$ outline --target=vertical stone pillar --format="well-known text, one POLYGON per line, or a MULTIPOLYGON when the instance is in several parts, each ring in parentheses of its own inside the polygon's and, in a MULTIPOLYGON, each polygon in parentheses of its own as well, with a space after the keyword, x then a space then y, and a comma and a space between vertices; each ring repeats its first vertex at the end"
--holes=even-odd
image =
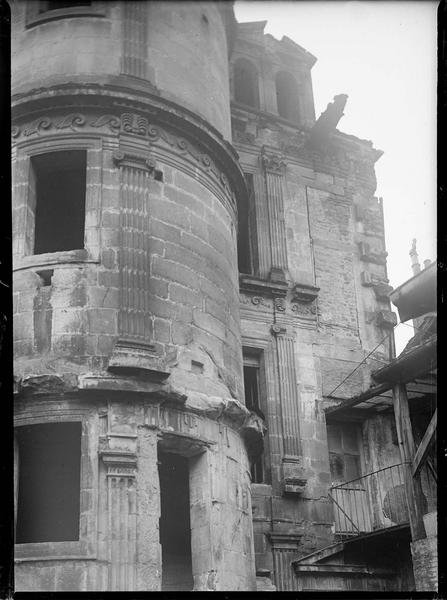
POLYGON ((134 589, 140 591, 156 591, 161 589, 161 575, 162 571, 161 548, 159 537, 159 521, 161 512, 160 503, 160 490, 157 457, 158 431, 144 426, 138 428, 138 469, 136 477, 136 484, 137 516, 138 520, 136 546, 136 584, 134 589))
POLYGON ((150 184, 155 167, 155 163, 148 157, 132 155, 122 152, 115 152, 114 161, 120 168, 121 211, 120 218, 121 239, 119 260, 121 292, 119 320, 119 345, 125 345, 135 343, 150 346, 147 341, 152 335, 149 313, 148 283, 150 258, 149 247, 149 220, 148 207, 150 184))
POLYGON ((283 195, 283 170, 285 166, 285 162, 281 157, 274 155, 269 155, 262 151, 261 159, 264 170, 269 220, 271 251, 271 267, 270 278, 273 280, 285 281, 288 266, 287 261, 286 236, 285 225, 283 195))
POLYGON ((269 217, 267 204, 265 179, 263 174, 255 174, 253 178, 256 215, 256 221, 257 243, 258 255, 259 277, 266 278, 269 276, 272 264, 271 261, 271 246, 269 224, 269 217))
POLYGON ((123 49, 121 71, 124 74, 130 75, 145 79, 147 75, 147 61, 146 57, 147 47, 147 21, 146 17, 147 11, 147 2, 129 0, 123 3, 123 30, 122 34, 123 38, 123 49))
POLYGON ((135 590, 136 539, 137 535, 136 492, 135 482, 137 461, 135 454, 126 452, 104 451, 101 456, 106 469, 108 531, 108 560, 109 564, 108 585, 108 591, 135 590))
POLYGON ((305 485, 305 479, 303 475, 301 443, 299 421, 299 402, 294 351, 294 340, 293 335, 287 332, 286 328, 278 325, 272 325, 272 332, 276 337, 279 384, 280 388, 280 396, 281 418, 283 438, 283 473, 284 491, 290 493, 300 493, 305 485))

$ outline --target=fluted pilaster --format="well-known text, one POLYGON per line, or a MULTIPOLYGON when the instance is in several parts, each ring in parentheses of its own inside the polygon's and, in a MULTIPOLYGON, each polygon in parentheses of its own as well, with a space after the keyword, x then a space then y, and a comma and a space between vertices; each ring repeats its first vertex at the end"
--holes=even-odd
POLYGON ((120 253, 121 299, 119 317, 119 338, 140 343, 147 343, 151 336, 149 313, 149 291, 148 287, 150 259, 149 246, 149 219, 148 206, 150 185, 152 178, 151 174, 154 166, 150 160, 144 157, 132 156, 125 154, 117 153, 114 160, 120 167, 121 210, 120 215, 121 236, 120 253))
POLYGON ((123 3, 124 18, 123 19, 123 51, 121 65, 122 73, 135 76, 144 79, 147 75, 146 62, 147 42, 147 26, 146 19, 147 3, 139 1, 130 0, 123 3))

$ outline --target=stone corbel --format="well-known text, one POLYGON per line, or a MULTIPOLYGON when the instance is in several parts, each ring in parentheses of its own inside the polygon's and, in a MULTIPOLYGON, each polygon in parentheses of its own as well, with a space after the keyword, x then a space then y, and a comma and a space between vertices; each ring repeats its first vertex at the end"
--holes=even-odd
POLYGON ((393 287, 383 282, 378 282, 372 286, 375 294, 376 298, 380 300, 389 300, 389 294, 393 291, 393 287))
POLYGON ((393 329, 397 324, 397 317, 394 312, 385 310, 380 310, 382 311, 377 311, 376 316, 376 322, 379 327, 387 329, 393 329))
POLYGON ((320 289, 319 287, 303 284, 296 284, 292 290, 293 296, 292 301, 307 303, 313 302, 317 298, 320 289))
POLYGON ((360 259, 365 262, 374 263, 380 265, 386 265, 386 258, 388 254, 386 251, 380 251, 376 252, 370 248, 369 244, 365 242, 360 242, 358 243, 360 254, 360 259))
POLYGON ((393 289, 389 284, 387 279, 383 279, 377 276, 366 271, 361 272, 361 282, 362 286, 367 287, 372 287, 374 291, 376 298, 380 300, 389 300, 389 295, 393 289))

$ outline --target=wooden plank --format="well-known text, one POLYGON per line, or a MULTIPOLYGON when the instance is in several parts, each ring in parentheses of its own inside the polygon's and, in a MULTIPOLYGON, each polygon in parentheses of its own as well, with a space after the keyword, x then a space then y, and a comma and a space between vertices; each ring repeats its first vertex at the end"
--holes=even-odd
POLYGON ((413 478, 418 473, 423 464, 433 442, 437 426, 437 408, 435 411, 423 437, 417 450, 413 462, 412 466, 412 470, 413 478))
POLYGON ((404 469, 405 494, 409 513, 409 518, 412 540, 414 541, 425 537, 425 530, 422 517, 422 491, 420 481, 418 477, 414 478, 412 472, 412 464, 415 453, 415 446, 412 429, 408 401, 405 384, 399 383, 393 387, 393 399, 396 427, 400 453, 404 469))
MULTIPOLYGON (((352 407, 363 402, 368 399, 378 396, 392 388, 392 383, 385 383, 372 387, 358 395, 344 401, 338 405, 329 407, 325 409, 325 414, 330 414, 347 408, 352 407)), ((328 399, 331 399, 331 396, 327 396, 328 399)))

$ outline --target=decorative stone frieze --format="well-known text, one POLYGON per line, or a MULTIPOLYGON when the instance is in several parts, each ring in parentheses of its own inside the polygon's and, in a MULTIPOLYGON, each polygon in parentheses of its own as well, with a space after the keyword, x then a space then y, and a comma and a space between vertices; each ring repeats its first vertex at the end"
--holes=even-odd
POLYGON ((315 302, 309 303, 303 303, 292 303, 291 308, 292 312, 300 316, 310 317, 314 317, 319 314, 318 309, 315 302))
POLYGON ((286 310, 286 302, 284 298, 280 297, 274 299, 274 307, 276 311, 281 312, 285 312, 286 310))
POLYGON ((242 198, 247 195, 247 188, 234 149, 220 138, 214 130, 190 111, 174 103, 161 98, 159 94, 134 90, 130 96, 128 90, 118 85, 78 84, 72 82, 56 86, 38 88, 14 95, 12 135, 14 141, 23 142, 29 137, 55 133, 62 127, 74 131, 96 132, 102 128, 110 134, 132 136, 159 144, 165 143, 170 152, 194 161, 198 169, 206 175, 203 184, 209 176, 220 191, 219 198, 236 216, 236 194, 242 198), (37 115, 42 109, 42 103, 50 99, 56 116, 48 115, 35 116, 27 122, 28 115, 37 115), (99 93, 102 97, 103 115, 98 115, 94 97, 99 93), (80 112, 60 116, 61 111, 70 111, 74 96, 80 112))

